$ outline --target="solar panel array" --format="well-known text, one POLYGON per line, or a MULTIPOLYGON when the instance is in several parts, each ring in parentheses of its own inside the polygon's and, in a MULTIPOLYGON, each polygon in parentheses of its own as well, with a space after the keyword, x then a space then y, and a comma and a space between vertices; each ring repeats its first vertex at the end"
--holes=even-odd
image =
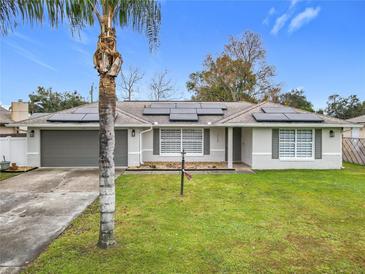
POLYGON ((195 114, 185 114, 171 113, 170 116, 170 120, 173 121, 198 121, 198 116, 195 112, 195 114))
POLYGON ((319 116, 313 113, 305 113, 299 112, 289 107, 262 107, 262 112, 253 113, 252 115, 256 121, 261 122, 323 122, 323 119, 319 116))
POLYGON ((283 106, 281 107, 262 107, 263 112, 268 113, 296 113, 296 111, 292 108, 283 106))
POLYGON ((98 109, 96 108, 79 108, 70 113, 56 113, 47 119, 47 121, 52 122, 83 122, 87 123, 94 122, 99 122, 99 118, 98 109))
POLYGON ((169 115, 170 121, 198 121, 198 117, 204 115, 217 115, 219 116, 224 115, 224 110, 228 109, 224 104, 220 103, 200 103, 196 102, 182 103, 165 103, 155 102, 157 103, 152 103, 144 108, 143 115, 169 115))

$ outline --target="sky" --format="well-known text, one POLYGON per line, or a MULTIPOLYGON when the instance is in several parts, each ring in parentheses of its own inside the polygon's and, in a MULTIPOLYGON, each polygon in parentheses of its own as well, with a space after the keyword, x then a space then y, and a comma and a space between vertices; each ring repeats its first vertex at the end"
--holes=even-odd
MULTIPOLYGON (((355 94, 365 101, 365 1, 308 1, 302 0, 270 1, 175 1, 163 0, 161 4, 162 17, 160 37, 160 46, 153 53, 149 51, 148 42, 143 34, 134 32, 128 28, 117 28, 118 49, 122 55, 124 61, 122 69, 137 68, 145 74, 137 95, 133 99, 151 99, 150 82, 155 75, 167 69, 175 88, 173 99, 189 99, 192 94, 185 87, 190 73, 201 70, 204 58, 209 54, 216 56, 221 53, 230 36, 238 36, 249 30, 260 34, 267 52, 267 62, 275 66, 277 74, 274 81, 281 84, 284 92, 294 88, 302 88, 316 109, 325 107, 328 96, 335 93, 344 96, 355 94)), ((98 76, 92 64, 92 56, 95 50, 99 30, 98 26, 86 27, 77 35, 73 35, 66 23, 53 30, 46 24, 39 26, 26 25, 18 26, 12 33, 0 38, 0 104, 7 106, 12 102, 20 99, 27 101, 29 95, 39 86, 51 87, 56 91, 77 91, 87 98, 91 84, 98 85, 98 76)), ((121 99, 120 79, 117 79, 117 95, 121 99)))

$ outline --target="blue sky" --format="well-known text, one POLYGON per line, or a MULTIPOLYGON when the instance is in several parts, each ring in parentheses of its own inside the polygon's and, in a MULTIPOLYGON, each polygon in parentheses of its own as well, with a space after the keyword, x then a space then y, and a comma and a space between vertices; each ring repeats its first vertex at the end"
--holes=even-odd
MULTIPOLYGON (((208 53, 215 55, 221 52, 230 35, 240 35, 247 29, 261 34, 267 53, 267 60, 277 68, 276 82, 282 83, 284 91, 299 87, 303 88, 307 96, 317 108, 324 106, 329 95, 336 93, 344 96, 356 94, 365 101, 365 1, 193 1, 172 1, 164 0, 162 4, 162 21, 160 37, 160 46, 154 54, 149 52, 146 38, 141 34, 132 32, 129 28, 117 29, 118 39, 118 47, 124 59, 123 69, 127 69, 131 66, 139 68, 145 75, 136 99, 150 99, 149 81, 157 73, 166 69, 175 84, 175 98, 188 99, 192 95, 184 88, 189 74, 202 68, 202 61, 208 53)), ((9 105, 11 101, 19 99, 27 100, 29 94, 40 85, 52 88, 57 91, 76 90, 86 97, 91 83, 98 83, 97 74, 92 65, 92 58, 98 34, 98 26, 88 27, 81 32, 79 37, 73 37, 66 24, 57 29, 52 29, 46 25, 40 26, 19 26, 13 33, 1 38, 0 73, 0 102, 5 105, 9 105)), ((117 88, 118 96, 121 97, 121 90, 117 88)))

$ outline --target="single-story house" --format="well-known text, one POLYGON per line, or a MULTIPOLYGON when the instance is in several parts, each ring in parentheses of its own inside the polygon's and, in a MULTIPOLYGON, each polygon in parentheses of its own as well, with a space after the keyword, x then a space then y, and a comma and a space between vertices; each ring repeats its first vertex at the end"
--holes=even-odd
MULTIPOLYGON (((117 103, 115 122, 116 143, 115 150, 115 166, 138 166, 145 162, 169 162, 180 161, 182 148, 186 153, 186 161, 205 162, 225 162, 229 168, 235 163, 244 163, 254 169, 340 169, 342 165, 342 128, 347 127, 362 127, 345 121, 268 102, 257 104, 245 102, 207 102, 173 101, 154 102, 148 101, 126 101, 117 103)), ((97 102, 70 109, 29 119, 16 124, 27 126, 28 130, 28 165, 41 167, 98 166, 98 110, 97 102)))
POLYGON ((29 116, 28 107, 28 103, 26 102, 19 101, 17 102, 12 102, 11 105, 10 110, 8 110, 0 105, 0 136, 16 136, 16 135, 24 133, 25 128, 22 128, 16 125, 17 126, 11 126, 12 123, 27 119, 29 116))
POLYGON ((361 116, 356 117, 346 120, 349 122, 354 124, 358 124, 364 126, 361 128, 349 128, 344 130, 344 137, 357 138, 365 138, 365 115, 361 115, 361 116))

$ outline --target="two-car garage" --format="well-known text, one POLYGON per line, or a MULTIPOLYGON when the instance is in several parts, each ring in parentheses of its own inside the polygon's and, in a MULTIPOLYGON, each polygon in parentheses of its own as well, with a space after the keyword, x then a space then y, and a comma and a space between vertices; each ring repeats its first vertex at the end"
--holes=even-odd
MULTIPOLYGON (((41 130, 41 167, 75 167, 98 166, 99 152, 99 132, 96 130, 41 130)), ((115 149, 114 158, 116 166, 128 166, 128 130, 115 130, 115 149)))

